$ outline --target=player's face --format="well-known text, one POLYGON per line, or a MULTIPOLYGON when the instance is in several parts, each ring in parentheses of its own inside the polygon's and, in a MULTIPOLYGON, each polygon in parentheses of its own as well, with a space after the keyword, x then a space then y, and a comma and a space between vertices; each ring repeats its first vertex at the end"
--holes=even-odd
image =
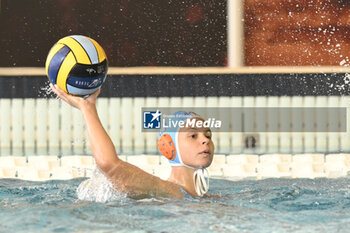
MULTIPOLYGON (((211 138, 212 136, 211 130, 208 128, 203 127, 199 128, 184 128, 179 131, 178 139, 179 147, 180 152, 183 163, 190 166, 198 168, 203 168, 208 167, 212 163, 214 151, 214 144, 211 138)), ((204 121, 203 119, 195 117, 196 121, 204 121)))

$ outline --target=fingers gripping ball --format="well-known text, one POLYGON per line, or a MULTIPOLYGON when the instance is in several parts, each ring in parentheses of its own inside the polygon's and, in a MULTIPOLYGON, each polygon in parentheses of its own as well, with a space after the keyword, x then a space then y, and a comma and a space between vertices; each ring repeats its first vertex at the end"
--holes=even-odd
POLYGON ((106 78, 108 67, 106 55, 102 47, 95 41, 89 37, 78 35, 71 35, 73 36, 68 36, 61 39, 51 48, 46 61, 46 73, 51 83, 58 86, 67 93, 74 95, 81 96, 90 95, 100 88, 106 78))

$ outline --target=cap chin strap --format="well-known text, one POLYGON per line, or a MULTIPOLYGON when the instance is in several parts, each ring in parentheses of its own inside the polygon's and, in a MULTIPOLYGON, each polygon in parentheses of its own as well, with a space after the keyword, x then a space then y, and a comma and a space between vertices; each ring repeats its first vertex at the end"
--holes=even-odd
POLYGON ((209 180, 210 176, 208 170, 205 168, 196 168, 182 163, 180 164, 174 164, 171 166, 182 166, 195 170, 193 176, 194 185, 197 195, 201 197, 209 191, 209 180))
POLYGON ((198 196, 202 197, 205 194, 209 191, 209 173, 207 169, 205 168, 198 168, 187 165, 184 163, 183 163, 178 146, 178 133, 177 131, 175 138, 176 142, 175 147, 176 145, 176 150, 178 154, 179 162, 181 163, 176 164, 172 164, 172 166, 184 166, 191 169, 195 170, 194 175, 193 173, 193 178, 195 190, 198 196), (206 178, 207 176, 207 180, 206 178))
POLYGON ((209 174, 207 169, 205 168, 198 168, 200 169, 196 169, 193 176, 195 190, 198 196, 202 197, 205 194, 209 191, 209 174))

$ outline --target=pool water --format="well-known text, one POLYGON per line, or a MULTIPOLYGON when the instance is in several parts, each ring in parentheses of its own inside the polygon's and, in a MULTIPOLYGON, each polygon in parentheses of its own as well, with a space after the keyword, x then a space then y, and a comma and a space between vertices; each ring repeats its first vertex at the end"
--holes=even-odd
POLYGON ((340 179, 282 179, 248 180, 234 181, 219 179, 211 179, 211 193, 221 195, 221 197, 199 198, 187 197, 182 200, 154 199, 134 200, 121 196, 105 203, 101 202, 94 202, 78 199, 76 188, 86 179, 77 179, 61 181, 34 182, 12 179, 0 179, 0 232, 182 232, 275 232, 349 232, 350 226, 350 177, 340 179))

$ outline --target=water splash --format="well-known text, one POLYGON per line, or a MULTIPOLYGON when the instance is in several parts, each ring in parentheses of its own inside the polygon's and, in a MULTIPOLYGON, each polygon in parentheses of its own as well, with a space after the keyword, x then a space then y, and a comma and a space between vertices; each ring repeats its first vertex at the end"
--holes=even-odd
POLYGON ((39 95, 37 96, 44 98, 48 98, 54 96, 57 100, 58 98, 52 90, 49 85, 50 82, 48 80, 45 84, 45 86, 40 87, 39 91, 39 95))
MULTIPOLYGON (((347 87, 347 90, 350 85, 350 73, 346 73, 343 79, 344 83, 345 84, 340 85, 336 85, 336 88, 338 88, 338 90, 344 89, 343 90, 347 87)), ((346 106, 350 106, 350 100, 348 96, 349 94, 345 95, 343 95, 341 96, 342 102, 346 103, 346 106)))
MULTIPOLYGON (((348 67, 349 65, 349 63, 350 61, 348 56, 347 56, 338 64, 341 66, 348 67)), ((341 57, 343 57, 342 55, 341 57)))
POLYGON ((111 182, 100 172, 98 168, 96 168, 91 178, 82 182, 77 189, 77 195, 80 200, 99 202, 105 203, 108 202, 115 200, 119 200, 126 197, 126 195, 121 193, 116 190, 111 182))

